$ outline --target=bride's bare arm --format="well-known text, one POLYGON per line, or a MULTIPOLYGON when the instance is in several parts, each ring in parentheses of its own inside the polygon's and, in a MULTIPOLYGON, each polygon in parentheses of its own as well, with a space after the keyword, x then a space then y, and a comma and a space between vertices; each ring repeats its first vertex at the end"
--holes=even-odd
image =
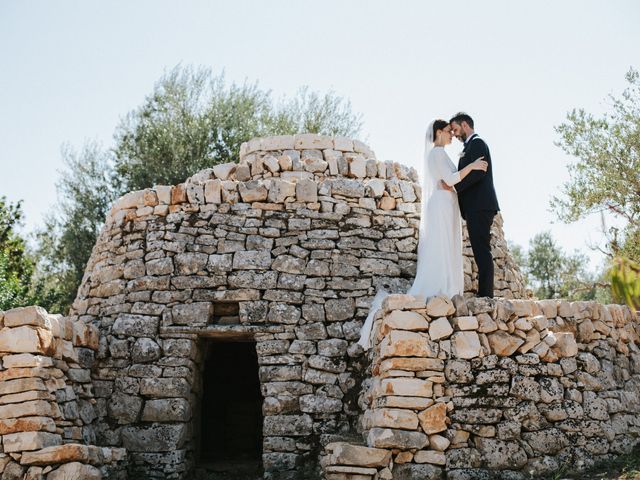
POLYGON ((480 170, 486 172, 488 167, 488 162, 484 161, 484 156, 480 157, 476 160, 457 172, 460 175, 449 178, 443 180, 444 183, 451 187, 458 183, 468 175, 471 171, 476 170, 480 170))

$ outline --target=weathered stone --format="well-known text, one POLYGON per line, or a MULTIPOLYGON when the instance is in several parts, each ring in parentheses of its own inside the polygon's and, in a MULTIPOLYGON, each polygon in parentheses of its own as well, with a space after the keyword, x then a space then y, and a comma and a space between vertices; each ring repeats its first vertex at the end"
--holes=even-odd
POLYGON ((154 423, 156 424, 123 427, 122 432, 122 444, 129 452, 169 452, 182 447, 188 438, 188 424, 183 423, 173 424, 162 424, 154 423))
POLYGON ((202 326, 206 325, 210 322, 213 315, 213 304, 209 302, 196 302, 187 304, 177 305, 172 308, 172 315, 173 323, 179 325, 202 326))
POLYGON ((266 270, 271 266, 272 262, 270 251, 239 251, 234 253, 233 262, 233 268, 241 270, 266 270))
POLYGON ((61 466, 47 475, 47 480, 74 480, 78 479, 87 480, 102 480, 102 475, 99 469, 93 466, 77 462, 71 462, 73 463, 68 463, 61 466))
POLYGON ((431 346, 428 341, 428 337, 421 333, 401 330, 393 330, 384 338, 380 345, 380 355, 382 358, 395 357, 434 357, 436 356, 431 346))
POLYGON ((391 452, 385 449, 372 448, 368 447, 352 445, 344 442, 337 442, 327 445, 326 449, 331 451, 331 463, 339 465, 349 465, 365 467, 373 467, 377 468, 387 466, 391 458, 391 452))
POLYGON ((155 422, 169 422, 173 421, 182 422, 190 421, 192 409, 187 399, 181 398, 173 398, 169 399, 146 400, 141 418, 142 421, 155 422))
POLYGON ((350 298, 346 299, 331 299, 326 301, 325 305, 326 321, 337 321, 346 320, 352 318, 355 312, 355 303, 353 299, 350 298))
POLYGON ((499 331, 487 335, 488 340, 491 347, 491 352, 501 356, 510 356, 525 342, 522 338, 511 335, 504 331, 499 331))
POLYGON ((37 450, 47 447, 61 444, 62 440, 60 435, 48 432, 23 432, 7 434, 2 437, 4 453, 19 452, 37 450))
POLYGON ((380 335, 386 335, 391 330, 395 329, 415 331, 428 331, 430 326, 428 321, 421 315, 416 312, 408 311, 394 310, 383 318, 382 324, 380 327, 380 335))
POLYGON ((379 408, 367 412, 366 421, 370 427, 374 427, 393 428, 409 430, 416 430, 418 426, 418 417, 414 412, 402 409, 379 408))
POLYGON ((453 328, 449 321, 446 317, 442 317, 432 321, 429 325, 429 335, 431 339, 435 341, 440 339, 447 338, 453 333, 453 328))
POLYGON ((427 314, 431 317, 446 317, 455 313, 455 308, 453 304, 449 298, 441 296, 430 297, 427 303, 426 308, 427 314))
POLYGON ((407 396, 428 397, 432 397, 433 386, 432 382, 423 379, 413 378, 386 378, 381 381, 380 389, 380 393, 384 395, 407 396))
POLYGON ((425 433, 386 428, 373 428, 368 432, 367 444, 375 448, 383 448, 387 449, 396 448, 403 450, 408 449, 420 449, 427 445, 428 439, 425 433))
POLYGON ((514 469, 515 470, 522 468, 527 462, 527 454, 517 443, 488 438, 477 437, 475 440, 476 447, 480 453, 484 462, 488 468, 496 470, 514 469))
POLYGON ((480 355, 482 347, 478 335, 475 331, 461 331, 453 334, 451 341, 454 355, 459 358, 468 359, 477 357, 480 355))
POLYGON ((54 346, 52 333, 49 330, 41 328, 34 328, 25 325, 13 328, 5 328, 0 331, 0 352, 19 353, 52 354, 54 346))
POLYGON ((159 321, 157 317, 137 315, 129 315, 125 314, 118 317, 114 323, 112 329, 113 334, 118 335, 140 337, 153 337, 157 334, 159 321))
POLYGON ((442 403, 438 403, 420 412, 418 416, 423 431, 428 434, 435 434, 446 430, 447 426, 447 411, 446 404, 442 403))

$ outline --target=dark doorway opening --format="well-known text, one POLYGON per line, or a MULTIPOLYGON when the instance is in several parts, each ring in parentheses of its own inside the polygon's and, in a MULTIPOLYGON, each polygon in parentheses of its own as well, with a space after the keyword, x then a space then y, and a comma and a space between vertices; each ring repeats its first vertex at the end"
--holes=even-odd
POLYGON ((219 472, 219 478, 250 478, 261 473, 262 437, 262 399, 258 371, 258 362, 255 342, 216 341, 205 341, 205 358, 203 376, 203 391, 201 405, 200 444, 200 465, 212 472, 219 472))

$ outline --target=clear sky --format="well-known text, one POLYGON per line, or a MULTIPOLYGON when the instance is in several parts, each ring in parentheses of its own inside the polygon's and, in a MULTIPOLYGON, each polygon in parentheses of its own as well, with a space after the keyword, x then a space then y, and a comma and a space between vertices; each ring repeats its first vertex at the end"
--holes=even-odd
MULTIPOLYGON (((65 141, 79 148, 85 139, 96 139, 109 147, 118 119, 140 104, 162 73, 180 63, 224 69, 229 80, 242 82, 245 78, 273 91, 275 96, 293 94, 302 84, 321 91, 332 89, 351 100, 354 110, 363 113, 365 138, 380 157, 420 167, 425 126, 434 117, 446 118, 462 109, 474 116, 477 130, 491 146, 496 187, 503 212, 507 238, 525 246, 534 234, 549 228, 565 250, 587 250, 587 242, 602 243, 597 217, 570 226, 555 223, 548 206, 550 198, 568 178, 566 166, 572 160, 553 144, 558 139, 553 129, 573 107, 583 107, 595 113, 605 111, 607 94, 619 94, 625 86, 624 75, 630 66, 640 67, 640 3, 635 0, 491 1, 414 1, 336 0, 249 1, 77 0, 36 1, 0 0, 0 193, 13 201, 23 200, 28 232, 35 228, 56 200, 55 182, 62 167, 60 148, 65 141)), ((454 143, 449 152, 455 160, 460 147, 454 143)))

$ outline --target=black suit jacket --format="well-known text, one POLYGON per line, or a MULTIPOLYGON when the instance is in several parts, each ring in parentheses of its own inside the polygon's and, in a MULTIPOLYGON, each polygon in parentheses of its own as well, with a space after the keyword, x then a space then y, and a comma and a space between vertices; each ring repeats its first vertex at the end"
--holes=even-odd
POLYGON ((460 182, 455 185, 455 189, 457 193, 462 217, 466 219, 467 212, 483 210, 499 211, 499 207, 493 183, 491 155, 488 146, 477 134, 473 134, 466 143, 458 164, 458 171, 484 155, 484 160, 488 162, 488 168, 486 172, 479 170, 473 170, 460 182))

